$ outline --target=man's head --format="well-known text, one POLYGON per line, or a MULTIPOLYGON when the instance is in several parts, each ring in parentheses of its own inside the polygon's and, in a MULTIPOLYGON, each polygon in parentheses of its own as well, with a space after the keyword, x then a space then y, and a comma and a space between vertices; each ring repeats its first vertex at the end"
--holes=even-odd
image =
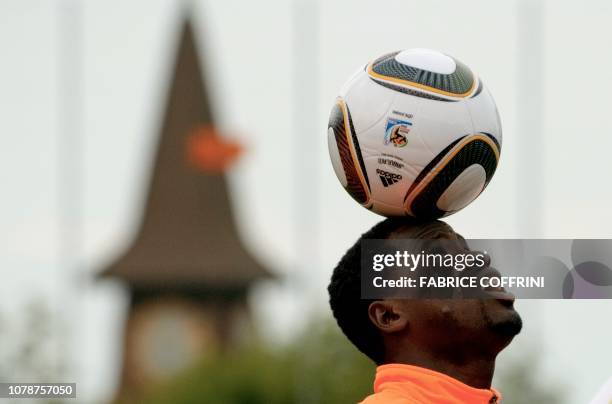
POLYGON ((393 299, 371 300, 361 299, 361 241, 365 239, 437 239, 464 240, 451 227, 442 221, 416 222, 407 219, 389 218, 379 223, 361 237, 347 252, 334 270, 328 289, 332 311, 340 327, 355 346, 378 364, 397 362, 408 362, 416 355, 442 356, 446 359, 458 363, 471 360, 476 356, 493 357, 507 345, 520 330, 522 325, 520 317, 513 307, 513 301, 492 299, 393 299))

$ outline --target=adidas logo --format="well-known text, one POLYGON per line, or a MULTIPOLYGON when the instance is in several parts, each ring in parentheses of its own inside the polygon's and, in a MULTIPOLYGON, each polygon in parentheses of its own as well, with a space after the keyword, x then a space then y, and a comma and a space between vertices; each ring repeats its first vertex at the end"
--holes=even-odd
POLYGON ((403 178, 400 174, 396 174, 392 173, 379 169, 377 169, 376 172, 378 174, 381 181, 384 187, 387 187, 392 185, 398 182, 403 178))

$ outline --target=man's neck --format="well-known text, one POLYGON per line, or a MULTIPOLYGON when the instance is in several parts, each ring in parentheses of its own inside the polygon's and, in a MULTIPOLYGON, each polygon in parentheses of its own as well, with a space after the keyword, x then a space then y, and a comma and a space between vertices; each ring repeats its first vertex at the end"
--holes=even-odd
POLYGON ((409 349, 401 352, 387 359, 386 363, 398 363, 411 365, 430 369, 447 375, 465 384, 475 388, 486 389, 490 389, 495 366, 495 356, 488 358, 479 356, 456 358, 449 360, 449 355, 437 355, 416 349, 409 349))

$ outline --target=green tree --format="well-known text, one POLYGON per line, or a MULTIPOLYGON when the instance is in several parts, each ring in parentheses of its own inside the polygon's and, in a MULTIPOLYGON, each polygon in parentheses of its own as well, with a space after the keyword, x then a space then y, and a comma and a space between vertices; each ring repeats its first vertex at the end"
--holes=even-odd
POLYGON ((290 346, 280 349, 263 346, 253 346, 203 360, 199 365, 167 383, 156 386, 140 397, 125 398, 126 402, 135 401, 158 404, 171 402, 185 404, 197 403, 246 404, 278 404, 353 403, 359 401, 371 392, 375 366, 364 356, 355 349, 337 329, 334 323, 318 323, 310 328, 309 332, 294 341, 290 346))
POLYGON ((541 359, 539 351, 534 349, 530 349, 525 351, 509 363, 499 368, 496 380, 496 385, 503 394, 503 404, 523 404, 527 403, 550 404, 560 404, 566 402, 565 398, 565 391, 563 385, 560 381, 550 381, 545 384, 540 376, 541 372, 539 368, 541 359))

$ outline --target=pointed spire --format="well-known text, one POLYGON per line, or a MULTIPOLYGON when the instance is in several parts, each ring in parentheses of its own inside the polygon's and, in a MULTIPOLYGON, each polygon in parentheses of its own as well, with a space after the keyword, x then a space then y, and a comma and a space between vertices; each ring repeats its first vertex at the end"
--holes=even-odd
POLYGON ((207 87, 200 64, 193 29, 187 19, 182 30, 172 81, 169 90, 165 115, 143 218, 139 233, 128 251, 103 272, 101 276, 116 276, 135 286, 159 286, 168 287, 184 285, 217 289, 222 288, 245 288, 251 281, 270 274, 253 259, 240 242, 231 209, 225 175, 225 171, 240 154, 241 146, 224 138, 215 129, 207 87))

